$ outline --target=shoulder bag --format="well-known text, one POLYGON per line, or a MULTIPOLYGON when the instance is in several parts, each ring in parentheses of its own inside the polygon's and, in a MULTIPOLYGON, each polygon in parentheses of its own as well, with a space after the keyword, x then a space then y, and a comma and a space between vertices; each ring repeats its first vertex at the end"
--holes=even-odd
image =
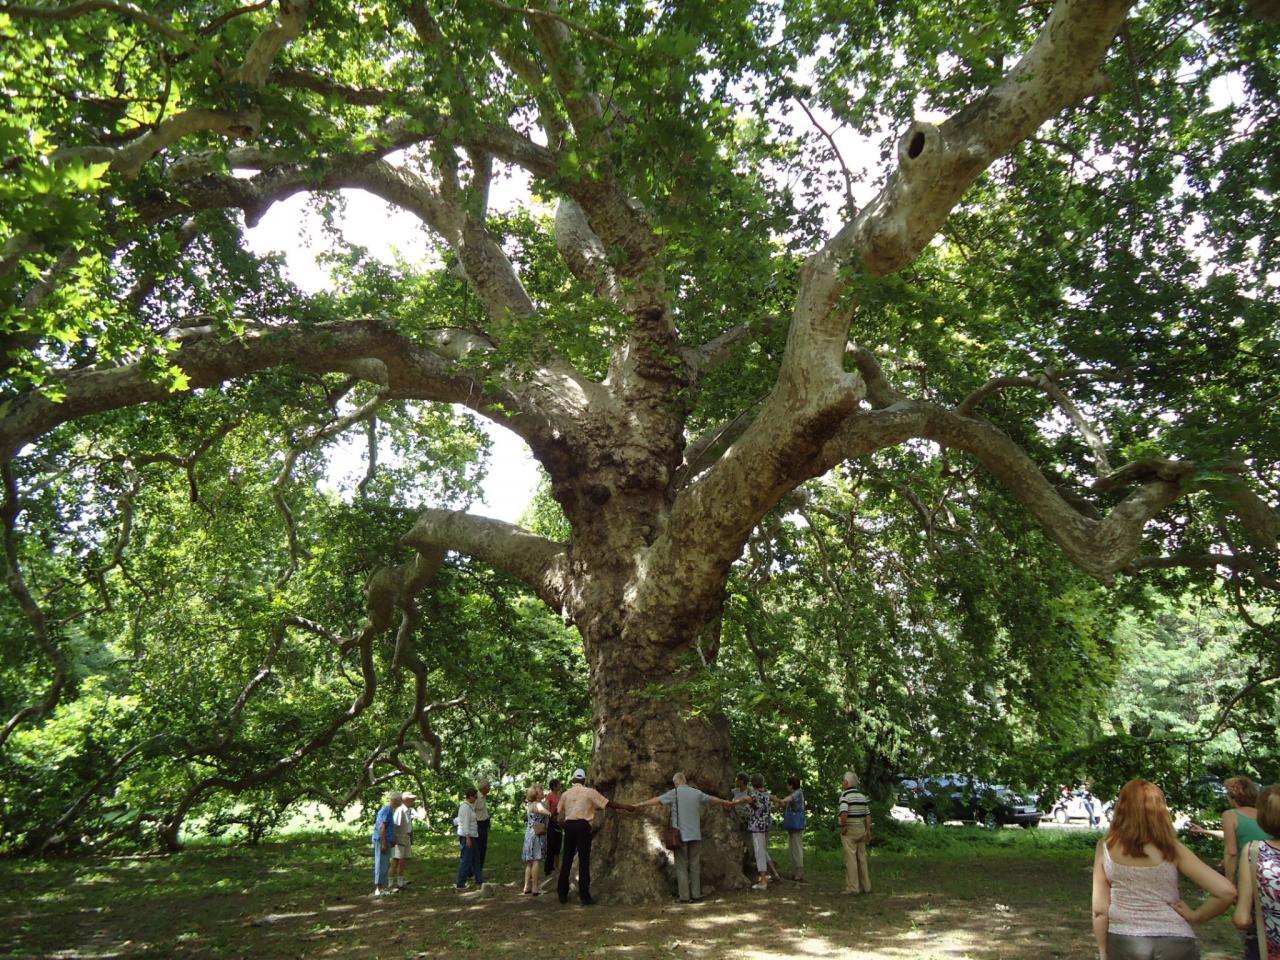
POLYGON ((1255 921, 1255 933, 1259 958, 1266 958, 1268 954, 1268 941, 1266 937, 1259 872, 1261 853, 1260 849, 1262 841, 1250 841, 1246 848, 1246 859, 1251 871, 1253 883, 1253 909, 1255 921))
POLYGON ((674 793, 673 808, 675 820, 675 825, 669 825, 666 829, 664 835, 664 845, 666 849, 674 851, 679 849, 683 844, 682 836, 679 827, 678 822, 679 798, 678 787, 676 787, 674 793))

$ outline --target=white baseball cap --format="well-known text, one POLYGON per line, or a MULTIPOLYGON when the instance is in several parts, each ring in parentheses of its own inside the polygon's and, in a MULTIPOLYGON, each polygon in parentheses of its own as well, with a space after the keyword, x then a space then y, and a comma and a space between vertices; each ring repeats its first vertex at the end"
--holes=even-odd
POLYGON ((586 777, 586 773, 584 769, 580 768, 574 769, 574 771, 571 779, 576 782, 581 781, 585 781, 586 777))

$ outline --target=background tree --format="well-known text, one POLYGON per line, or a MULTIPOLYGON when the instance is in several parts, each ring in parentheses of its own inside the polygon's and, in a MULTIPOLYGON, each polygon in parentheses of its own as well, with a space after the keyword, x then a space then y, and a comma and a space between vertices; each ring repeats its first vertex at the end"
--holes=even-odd
MULTIPOLYGON (((179 394, 212 411, 202 430, 165 455, 195 482, 210 452, 262 443, 253 414, 298 405, 255 470, 225 480, 266 493, 278 519, 276 555, 250 578, 214 578, 237 617, 231 632, 269 640, 259 671, 191 679, 219 689, 233 740, 258 678, 297 633, 354 661, 348 705, 319 722, 326 690, 298 691, 319 721, 287 756, 244 756, 246 773, 220 771, 222 741, 193 743, 193 760, 214 764, 158 822, 165 839, 206 791, 260 789, 320 756, 375 703, 379 639, 395 628, 390 663, 414 676, 413 724, 427 743, 429 667, 415 650, 421 594, 451 549, 513 575, 582 635, 592 708, 592 780, 622 800, 652 793, 678 767, 707 787, 728 783, 731 745, 724 716, 692 708, 732 569, 759 524, 801 485, 849 462, 939 491, 920 524, 949 523, 947 482, 978 467, 999 486, 992 521, 1016 502, 1074 565, 1102 582, 1150 568, 1225 572, 1242 595, 1275 587, 1276 512, 1254 489, 1275 493, 1275 317, 1275 26, 1241 9, 1083 0, 938 9, 934 4, 807 3, 436 4, 413 0, 357 10, 283 0, 267 5, 6 4, 1 75, 16 104, 5 124, 3 285, 7 368, 1 439, 8 580, 29 638, 14 667, 29 683, 43 654, 45 690, 16 704, 0 743, 51 712, 73 682, 74 611, 56 609, 71 573, 36 568, 77 562, 92 549, 65 546, 42 559, 24 524, 58 480, 83 468, 56 458, 108 424, 133 425, 120 470, 126 484, 147 456, 138 447, 179 394), (463 512, 446 490, 405 489, 436 502, 387 540, 357 534, 387 564, 368 574, 364 619, 346 606, 326 625, 286 593, 305 565, 321 504, 291 499, 291 475, 319 445, 353 428, 369 430, 371 475, 382 417, 402 420, 411 439, 430 402, 462 405, 517 433, 546 470, 569 535, 557 540, 463 512), (352 258, 337 293, 305 297, 241 245, 242 232, 284 196, 360 189, 418 216, 439 245, 444 270, 400 277, 352 258), (493 179, 516 169, 557 206, 553 225, 489 214, 493 179), (881 141, 876 170, 849 170, 825 121, 881 141), (1212 107, 1218 77, 1244 91, 1230 109, 1212 107)), ((645 820, 613 820, 603 834, 604 891, 627 901, 662 895, 655 830, 645 820)), ((983 609, 975 587, 993 574, 966 563, 938 591, 973 609, 936 629, 930 644, 969 645, 977 659, 996 654, 1013 618, 983 609)), ((726 827, 706 868, 712 883, 740 881, 726 827)), ((128 578, 101 526, 89 574, 128 578)), ((1010 655, 1001 685, 1033 690, 1010 655)), ((95 482, 74 509, 93 518, 103 487, 95 482)), ((1072 603, 1042 587, 1036 611, 1072 603)), ((409 439, 403 460, 426 455, 409 439)))

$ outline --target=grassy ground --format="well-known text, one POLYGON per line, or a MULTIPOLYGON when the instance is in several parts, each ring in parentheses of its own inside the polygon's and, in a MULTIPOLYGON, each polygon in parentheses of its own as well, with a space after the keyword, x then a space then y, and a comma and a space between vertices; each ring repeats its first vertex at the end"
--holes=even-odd
MULTIPOLYGON (((81 958, 277 958, 436 957, 656 958, 674 956, 760 960, 825 957, 852 960, 975 960, 1096 957, 1089 924, 1091 838, 1079 832, 918 828, 894 833, 871 857, 874 894, 846 898, 838 850, 808 852, 809 884, 776 883, 770 891, 736 893, 689 907, 671 904, 640 908, 561 906, 553 895, 534 898, 519 896, 518 837, 495 834, 490 849, 487 878, 505 884, 493 900, 451 890, 457 847, 445 836, 423 846, 408 892, 374 901, 367 896, 371 859, 359 836, 296 836, 254 849, 211 844, 190 848, 180 856, 0 862, 0 957, 81 958)), ((1204 960, 1224 960, 1240 956, 1234 931, 1223 917, 1199 930, 1204 960)), ((786 853, 774 852, 785 870, 786 853)))

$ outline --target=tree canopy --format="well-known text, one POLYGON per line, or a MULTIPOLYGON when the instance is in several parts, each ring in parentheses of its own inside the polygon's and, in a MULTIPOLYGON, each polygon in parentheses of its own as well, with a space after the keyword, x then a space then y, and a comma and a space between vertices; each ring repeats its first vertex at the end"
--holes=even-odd
MULTIPOLYGON (((1037 748, 1022 730, 1079 744, 1080 718, 1104 713, 1122 608, 1201 596, 1234 610, 1243 696, 1266 695, 1280 668, 1276 629, 1280 274, 1280 43, 1267 5, 1076 0, 941 5, 828 0, 629 2, 154 3, 87 0, 1 5, 0 165, 0 441, 8 598, 0 607, 3 778, 48 772, 28 797, 5 787, 5 832, 36 847, 90 815, 175 842, 188 813, 233 817, 242 797, 301 788, 332 804, 366 797, 389 776, 455 779, 479 762, 529 776, 589 757, 602 786, 648 794, 678 763, 710 782, 732 767, 730 732, 757 759, 777 745, 814 770, 857 760, 884 778, 904 763, 934 760, 1026 774, 1037 748), (517 433, 547 472, 546 494, 522 527, 472 515, 487 442, 470 414, 517 433), (278 257, 254 254, 245 236, 278 202, 301 193, 331 237, 331 290, 299 290, 278 257), (383 263, 341 236, 340 206, 357 191, 418 217, 438 255, 431 263, 383 263), (355 436, 365 448, 365 476, 344 486, 329 479, 330 449, 355 436), (490 197, 513 178, 527 201, 498 210, 490 197)), ((620 862, 653 840, 622 826, 609 839, 620 862)))

